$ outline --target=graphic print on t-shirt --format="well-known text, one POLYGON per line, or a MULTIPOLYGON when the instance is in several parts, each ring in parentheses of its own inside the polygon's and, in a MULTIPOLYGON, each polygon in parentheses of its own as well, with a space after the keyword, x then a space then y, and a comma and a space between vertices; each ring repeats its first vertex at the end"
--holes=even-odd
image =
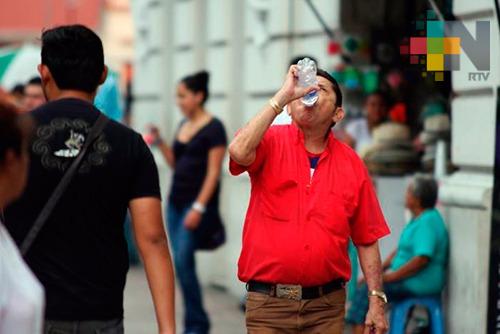
POLYGON ((62 149, 55 152, 54 153, 55 156, 62 157, 72 158, 77 156, 79 153, 85 141, 85 137, 83 134, 73 131, 75 130, 70 130, 70 138, 66 141, 65 142, 67 149, 62 149))
MULTIPOLYGON (((79 153, 85 141, 86 136, 90 130, 91 125, 84 120, 80 119, 65 119, 59 118, 51 121, 48 125, 40 126, 37 131, 34 143, 32 147, 34 154, 41 156, 41 163, 44 168, 49 169, 56 169, 63 172, 69 167, 73 160, 79 153)), ((78 173, 88 173, 92 166, 100 166, 105 164, 106 157, 112 149, 105 138, 105 134, 101 134, 96 140, 89 151, 80 168, 78 173)))

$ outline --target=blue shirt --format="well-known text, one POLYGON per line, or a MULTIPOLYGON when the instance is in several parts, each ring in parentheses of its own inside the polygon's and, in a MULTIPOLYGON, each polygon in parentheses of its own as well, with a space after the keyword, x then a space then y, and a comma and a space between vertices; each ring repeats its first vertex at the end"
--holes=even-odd
POLYGON ((420 271, 415 275, 408 278, 402 281, 403 286, 411 292, 417 295, 422 295, 437 294, 441 292, 446 282, 446 270, 448 259, 448 253, 449 241, 447 229, 441 215, 436 209, 430 209, 425 211, 419 216, 410 221, 404 229, 400 239, 396 255, 391 264, 391 270, 395 271, 405 265, 413 258, 419 256, 425 256, 429 258, 429 263, 420 271))

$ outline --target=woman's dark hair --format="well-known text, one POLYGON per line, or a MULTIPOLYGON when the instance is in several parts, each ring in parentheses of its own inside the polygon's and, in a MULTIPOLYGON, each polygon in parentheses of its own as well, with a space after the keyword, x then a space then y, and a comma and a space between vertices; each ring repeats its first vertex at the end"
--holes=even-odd
POLYGON ((20 115, 14 106, 4 101, 0 100, 0 165, 4 163, 7 151, 12 150, 17 154, 20 155, 22 151, 22 147, 25 139, 26 134, 23 128, 20 115))
POLYGON ((44 31, 42 35, 42 41, 41 62, 48 67, 59 89, 69 89, 93 93, 96 91, 105 67, 104 62, 104 55, 102 43, 98 35, 88 28, 82 25, 72 25, 68 26, 63 26, 44 31))
POLYGON ((209 90, 208 86, 209 82, 209 73, 206 71, 202 71, 185 77, 180 81, 187 87, 187 89, 194 93, 203 93, 203 99, 202 104, 203 106, 209 97, 209 90))
POLYGON ((336 96, 336 107, 341 107, 342 105, 342 101, 343 99, 339 84, 338 83, 328 72, 322 69, 317 69, 317 75, 322 77, 326 79, 331 82, 334 91, 336 96))

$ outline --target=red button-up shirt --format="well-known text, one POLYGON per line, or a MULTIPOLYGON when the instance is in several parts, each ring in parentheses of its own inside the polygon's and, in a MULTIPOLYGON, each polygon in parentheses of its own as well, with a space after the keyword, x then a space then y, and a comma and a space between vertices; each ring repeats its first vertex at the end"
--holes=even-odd
POLYGON ((369 245, 389 233, 371 181, 364 164, 352 149, 338 140, 330 132, 326 149, 321 155, 313 176, 311 177, 310 164, 305 146, 303 133, 294 125, 272 126, 266 133, 257 149, 255 161, 247 168, 230 160, 230 171, 235 176, 248 170, 251 180, 251 196, 243 232, 243 244, 239 262, 239 279, 244 282, 254 280, 268 283, 293 284, 312 286, 324 284, 338 278, 349 280, 351 275, 348 247, 349 237, 358 245, 369 245))

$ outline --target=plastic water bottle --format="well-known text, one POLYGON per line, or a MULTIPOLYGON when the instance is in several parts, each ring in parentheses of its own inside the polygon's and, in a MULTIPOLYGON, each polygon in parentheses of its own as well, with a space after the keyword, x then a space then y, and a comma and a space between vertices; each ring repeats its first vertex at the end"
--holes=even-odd
MULTIPOLYGON (((317 85, 317 67, 315 62, 309 58, 306 57, 297 63, 298 67, 298 79, 300 87, 307 87, 317 85)), ((313 91, 306 95, 302 99, 302 103, 309 107, 315 104, 318 99, 318 95, 317 91, 313 91)))

